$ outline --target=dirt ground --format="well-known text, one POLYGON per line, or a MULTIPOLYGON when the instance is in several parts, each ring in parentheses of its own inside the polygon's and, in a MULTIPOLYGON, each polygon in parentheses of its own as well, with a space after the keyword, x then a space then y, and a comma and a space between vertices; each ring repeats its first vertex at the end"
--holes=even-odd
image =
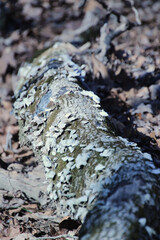
POLYGON ((47 48, 57 41, 71 42, 74 50, 72 56, 74 60, 80 64, 88 63, 89 68, 85 67, 87 83, 92 90, 101 97, 101 105, 110 115, 111 121, 115 128, 117 134, 127 138, 131 141, 136 142, 143 152, 150 153, 156 166, 160 168, 160 40, 160 2, 155 0, 134 1, 128 0, 103 0, 61 0, 57 1, 25 0, 0 0, 0 238, 5 240, 14 239, 18 240, 25 239, 49 239, 46 237, 53 237, 53 239, 77 239, 80 223, 73 221, 68 217, 64 219, 53 214, 55 206, 51 205, 47 195, 45 178, 42 165, 36 159, 32 151, 26 146, 21 146, 18 137, 19 128, 12 109, 12 105, 14 101, 14 93, 18 79, 18 71, 21 65, 28 61, 38 54, 42 49, 47 48), (37 184, 41 186, 37 191, 37 184))

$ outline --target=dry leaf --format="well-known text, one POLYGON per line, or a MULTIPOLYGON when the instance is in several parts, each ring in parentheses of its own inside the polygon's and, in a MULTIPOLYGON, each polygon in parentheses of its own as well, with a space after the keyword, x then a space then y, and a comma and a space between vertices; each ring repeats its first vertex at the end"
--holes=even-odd
POLYGON ((29 3, 28 3, 24 5, 23 9, 23 13, 25 16, 27 20, 34 19, 35 19, 41 15, 42 13, 42 8, 38 7, 31 7, 33 6, 29 3))
POLYGON ((157 144, 160 149, 160 139, 156 139, 157 144))
POLYGON ((150 135, 150 137, 156 140, 155 133, 153 130, 149 135, 150 135))
POLYGON ((141 57, 140 55, 136 61, 136 64, 138 68, 141 68, 144 63, 146 59, 145 57, 141 55, 141 57))
POLYGON ((0 74, 4 74, 6 72, 8 65, 13 66, 11 67, 16 67, 16 61, 14 57, 14 53, 12 49, 13 48, 8 47, 7 46, 4 50, 0 59, 0 74))
POLYGON ((153 114, 153 113, 152 109, 151 104, 146 104, 146 105, 143 103, 142 103, 138 105, 136 109, 132 111, 132 114, 141 113, 149 113, 153 114))
POLYGON ((92 54, 91 61, 92 59, 93 69, 93 70, 95 78, 100 79, 98 78, 103 78, 109 87, 111 85, 111 81, 107 70, 106 66, 96 58, 94 54, 92 54))

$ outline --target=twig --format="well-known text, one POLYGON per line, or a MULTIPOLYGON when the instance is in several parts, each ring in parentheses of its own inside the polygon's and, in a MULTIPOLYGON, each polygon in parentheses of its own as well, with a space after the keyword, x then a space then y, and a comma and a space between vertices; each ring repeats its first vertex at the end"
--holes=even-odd
POLYGON ((120 35, 128 30, 129 30, 134 27, 138 26, 140 25, 136 22, 130 22, 126 17, 122 15, 121 17, 121 21, 123 18, 123 22, 114 30, 109 30, 108 24, 106 22, 102 27, 100 33, 100 47, 101 51, 98 55, 98 59, 101 61, 103 61, 105 56, 109 53, 108 52, 111 48, 111 44, 112 40, 119 36, 120 35))
POLYGON ((36 238, 36 240, 40 240, 51 239, 56 239, 65 238, 78 239, 78 237, 66 234, 62 234, 64 235, 60 235, 53 237, 42 237, 36 238))
POLYGON ((11 144, 12 134, 9 132, 11 131, 7 131, 6 143, 5 148, 6 152, 8 150, 12 150, 12 142, 11 144))
POLYGON ((106 21, 108 22, 111 15, 112 14, 116 16, 117 18, 117 22, 121 24, 115 29, 114 30, 110 30, 108 24, 106 23, 101 27, 100 34, 100 46, 101 52, 97 54, 98 59, 101 61, 103 61, 105 57, 108 53, 111 48, 112 44, 111 45, 112 40, 128 30, 129 30, 134 27, 142 25, 141 24, 141 22, 138 11, 137 10, 134 5, 134 0, 128 0, 129 3, 131 8, 134 13, 135 17, 135 22, 133 22, 129 21, 126 17, 117 12, 112 9, 108 9, 108 7, 104 0, 97 0, 106 10, 107 8, 106 21))
POLYGON ((141 25, 141 21, 139 17, 139 14, 137 10, 134 5, 134 0, 129 0, 129 1, 131 5, 131 7, 135 15, 135 18, 138 25, 141 25))

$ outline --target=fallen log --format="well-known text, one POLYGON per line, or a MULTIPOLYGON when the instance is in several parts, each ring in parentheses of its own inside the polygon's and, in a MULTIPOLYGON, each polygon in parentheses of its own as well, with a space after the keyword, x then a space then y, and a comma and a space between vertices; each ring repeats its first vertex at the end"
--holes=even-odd
POLYGON ((100 106, 100 99, 93 92, 86 90, 85 75, 84 69, 73 62, 68 52, 68 44, 57 43, 38 57, 34 59, 32 63, 28 63, 20 69, 20 78, 19 85, 15 94, 16 100, 14 104, 14 111, 17 116, 20 128, 20 139, 21 143, 31 146, 37 157, 42 160, 44 164, 46 177, 49 183, 48 188, 49 195, 56 207, 57 214, 68 215, 75 219, 80 219, 83 224, 80 234, 80 239, 84 240, 111 239, 115 240, 140 239, 160 239, 160 182, 159 169, 156 169, 149 154, 141 152, 137 145, 121 137, 115 135, 114 131, 110 125, 108 115, 100 106))

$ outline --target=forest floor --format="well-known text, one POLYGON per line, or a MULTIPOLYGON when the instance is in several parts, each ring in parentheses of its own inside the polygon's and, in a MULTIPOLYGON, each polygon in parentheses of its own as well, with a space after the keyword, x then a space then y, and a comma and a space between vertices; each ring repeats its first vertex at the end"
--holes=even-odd
POLYGON ((39 184, 45 181, 43 168, 34 156, 32 151, 25 146, 20 146, 18 135, 19 128, 12 110, 12 105, 14 101, 14 93, 18 79, 18 71, 20 67, 43 49, 49 47, 57 41, 71 42, 72 58, 79 63, 87 63, 89 67, 85 69, 88 86, 101 97, 101 105, 109 114, 118 135, 125 137, 134 142, 145 152, 151 155, 157 168, 160 168, 160 40, 160 2, 149 0, 140 1, 110 0, 106 1, 100 0, 61 0, 57 1, 23 0, 10 1, 0 0, 0 238, 5 240, 14 239, 18 240, 25 239, 46 239, 50 236, 56 239, 77 239, 79 224, 68 217, 62 220, 60 216, 54 216, 54 207, 49 205, 49 199, 45 196, 46 185, 42 186, 43 196, 40 203, 35 199, 36 193, 36 180, 39 176, 39 184))

